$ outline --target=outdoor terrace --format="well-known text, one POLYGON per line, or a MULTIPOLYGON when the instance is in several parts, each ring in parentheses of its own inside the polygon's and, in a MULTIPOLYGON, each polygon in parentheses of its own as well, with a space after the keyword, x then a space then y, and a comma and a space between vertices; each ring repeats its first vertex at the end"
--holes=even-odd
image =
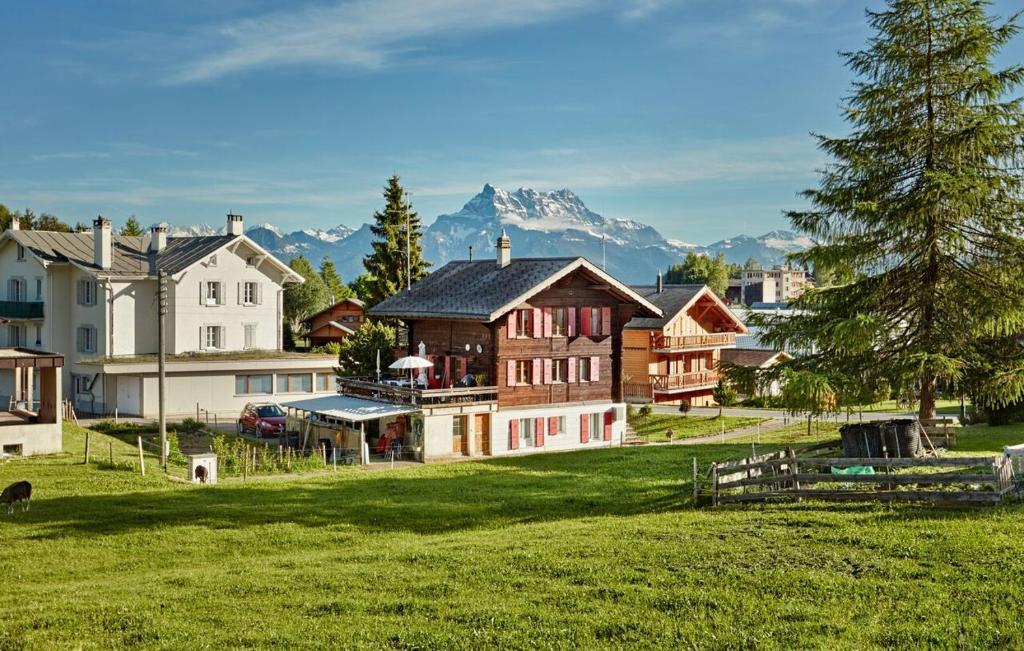
POLYGON ((494 386, 441 388, 437 389, 423 389, 410 386, 408 380, 392 379, 377 381, 373 378, 365 377, 353 377, 349 378, 340 378, 338 382, 342 393, 374 400, 402 404, 431 405, 456 404, 460 405, 495 402, 498 396, 498 388, 494 386))
POLYGON ((716 348, 727 346, 736 346, 736 333, 729 332, 727 333, 713 333, 696 335, 670 336, 657 334, 652 336, 651 348, 656 352, 675 352, 716 348))

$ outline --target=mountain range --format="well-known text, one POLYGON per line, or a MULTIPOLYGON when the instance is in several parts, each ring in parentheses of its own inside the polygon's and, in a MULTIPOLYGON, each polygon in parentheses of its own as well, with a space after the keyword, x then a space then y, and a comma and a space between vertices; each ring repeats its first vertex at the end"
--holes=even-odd
MULTIPOLYGON (((743 264, 751 256, 767 267, 784 262, 787 253, 802 250, 811 245, 810 239, 784 230, 777 230, 758 236, 740 235, 704 246, 664 238, 654 227, 629 219, 607 218, 590 210, 576 194, 566 189, 544 192, 523 188, 510 192, 488 184, 457 212, 441 215, 424 229, 423 242, 424 258, 432 262, 434 269, 453 259, 466 259, 472 253, 473 258, 493 256, 495 238, 503 229, 511 236, 513 256, 584 256, 598 264, 604 263, 610 273, 629 283, 652 283, 657 272, 679 262, 691 251, 714 256, 721 252, 728 262, 743 264)), ((373 237, 368 223, 356 228, 340 225, 330 229, 305 229, 286 233, 272 224, 260 224, 247 229, 247 236, 285 261, 302 254, 317 265, 322 258, 331 257, 345 281, 351 280, 363 272, 362 259, 370 250, 373 237)), ((172 234, 208 235, 224 231, 205 224, 172 228, 172 234)))

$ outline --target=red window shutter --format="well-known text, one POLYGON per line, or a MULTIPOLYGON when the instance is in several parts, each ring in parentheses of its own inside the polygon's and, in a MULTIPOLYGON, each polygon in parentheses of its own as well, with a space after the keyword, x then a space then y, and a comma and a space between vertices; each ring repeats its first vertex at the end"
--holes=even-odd
POLYGON ((516 360, 507 360, 506 368, 507 370, 506 386, 511 387, 516 386, 517 382, 516 371, 516 360))
POLYGON ((543 384, 542 360, 538 358, 532 360, 532 372, 531 383, 535 385, 543 384))
POLYGON ((550 385, 552 382, 552 361, 549 357, 543 360, 543 383, 546 385, 550 385))
POLYGON ((589 414, 581 414, 580 419, 580 439, 581 443, 589 443, 589 414))
POLYGON ((517 312, 518 311, 514 310, 508 314, 507 321, 507 338, 512 339, 517 338, 517 312))
POLYGON ((427 358, 431 365, 430 369, 427 370, 428 379, 434 379, 436 376, 435 365, 434 367, 436 356, 434 355, 427 355, 427 358))
POLYGON ((544 336, 544 322, 542 310, 539 308, 532 308, 533 336, 535 338, 540 338, 544 336))
POLYGON ((576 383, 578 361, 576 357, 569 357, 567 365, 567 383, 576 383))
POLYGON ((590 381, 595 382, 599 381, 600 377, 600 371, 599 367, 600 363, 600 358, 596 356, 592 356, 590 359, 590 372, 591 374, 590 381))
POLYGON ((515 450, 519 448, 519 421, 514 419, 509 421, 509 450, 515 450))
POLYGON ((554 435, 559 432, 558 423, 559 420, 558 417, 549 417, 548 422, 548 435, 554 435))
POLYGON ((583 336, 590 336, 592 332, 591 325, 591 309, 588 305, 581 308, 581 315, 580 334, 583 336))
POLYGON ((601 334, 607 336, 612 334, 611 329, 611 307, 601 307, 601 334))
POLYGON ((612 425, 614 417, 614 411, 607 411, 604 415, 604 428, 603 433, 604 441, 612 441, 612 425))
POLYGON ((535 447, 543 447, 545 440, 545 419, 541 417, 535 419, 534 428, 535 426, 535 447))
POLYGON ((567 315, 567 336, 572 337, 576 336, 576 307, 566 307, 567 315))
POLYGON ((543 307, 543 337, 551 337, 553 330, 553 313, 551 307, 543 307))

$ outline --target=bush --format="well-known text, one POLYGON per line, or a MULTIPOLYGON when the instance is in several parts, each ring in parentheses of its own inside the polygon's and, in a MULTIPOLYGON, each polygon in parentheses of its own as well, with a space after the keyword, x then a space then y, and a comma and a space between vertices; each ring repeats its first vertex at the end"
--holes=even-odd
POLYGON ((193 434, 202 430, 205 428, 205 424, 202 422, 192 418, 186 418, 175 428, 185 433, 193 434))
POLYGON ((341 349, 341 343, 332 341, 322 345, 312 348, 310 352, 318 354, 329 354, 335 357, 339 356, 341 349))
POLYGON ((687 399, 682 399, 679 406, 679 411, 685 418, 690 411, 692 407, 691 402, 687 399))

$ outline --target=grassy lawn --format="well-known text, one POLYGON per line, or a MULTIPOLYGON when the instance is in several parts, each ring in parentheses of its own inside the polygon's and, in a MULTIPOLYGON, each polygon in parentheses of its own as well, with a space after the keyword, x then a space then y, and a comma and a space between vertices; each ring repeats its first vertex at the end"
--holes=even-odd
MULTIPOLYGON (((208 647, 579 648, 636 646, 670 648, 1019 648, 1024 646, 1024 507, 1016 505, 966 510, 914 506, 797 504, 693 510, 690 500, 690 464, 695 454, 704 463, 749 454, 749 444, 638 447, 519 457, 370 472, 353 468, 290 479, 196 487, 137 472, 81 465, 81 430, 66 430, 67 454, 0 464, 0 486, 22 478, 34 482, 37 497, 30 512, 0 517, 0 648, 208 647)), ((1024 427, 965 429, 958 454, 996 451, 1005 443, 1024 441, 1024 427)), ((799 423, 791 431, 763 436, 764 448, 807 440, 799 423)), ((94 434, 94 450, 114 443, 119 461, 130 462, 132 446, 94 434)), ((819 437, 834 436, 823 423, 819 437)))
MULTIPOLYGON (((889 412, 916 412, 919 405, 916 403, 910 406, 897 404, 896 400, 888 400, 886 401, 863 407, 862 411, 866 413, 889 412)), ((951 415, 958 415, 960 410, 960 403, 958 399, 940 399, 936 401, 936 409, 937 413, 951 415)))
POLYGON ((700 437, 719 434, 723 431, 728 432, 738 429, 752 426, 767 419, 751 417, 722 417, 686 416, 667 414, 655 413, 645 419, 636 416, 631 422, 632 426, 637 435, 648 441, 668 441, 667 433, 671 428, 674 440, 700 437))

